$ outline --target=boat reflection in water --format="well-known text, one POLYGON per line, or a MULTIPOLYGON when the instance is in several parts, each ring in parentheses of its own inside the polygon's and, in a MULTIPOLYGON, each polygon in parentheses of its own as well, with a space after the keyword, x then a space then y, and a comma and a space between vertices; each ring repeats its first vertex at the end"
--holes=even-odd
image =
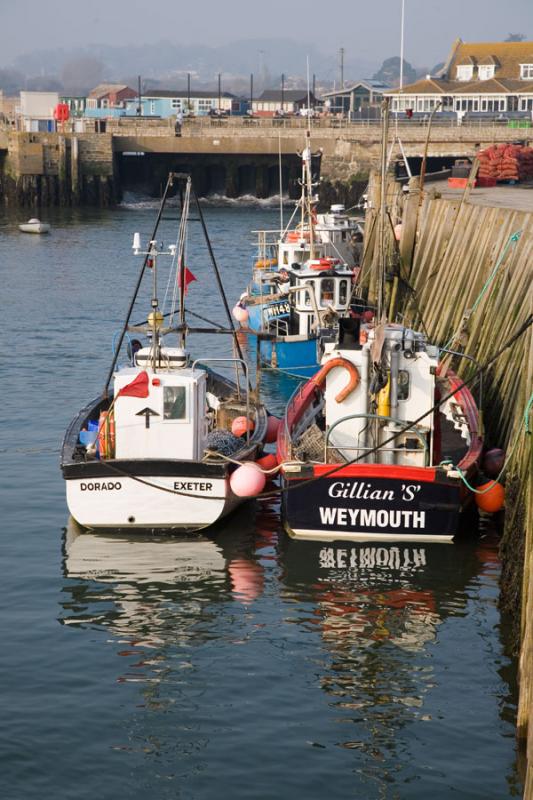
POLYGON ((246 506, 227 519, 214 538, 196 539, 79 533, 71 526, 65 535, 64 584, 61 623, 90 632, 81 642, 84 660, 91 662, 96 676, 107 663, 98 644, 113 646, 117 660, 98 682, 97 715, 119 707, 121 723, 110 729, 104 746, 130 754, 123 767, 154 797, 177 796, 178 780, 185 796, 214 797, 222 779, 221 794, 241 798, 255 797, 242 782, 242 763, 252 764, 255 784, 282 800, 295 796, 294 763, 299 759, 297 796, 323 797, 323 775, 332 776, 331 797, 400 798, 478 796, 479 778, 472 770, 472 752, 484 752, 493 797, 504 796, 503 781, 518 782, 509 762, 501 759, 501 739, 512 735, 515 706, 506 677, 510 669, 502 652, 487 659, 487 650, 493 648, 499 567, 496 541, 469 541, 461 544, 293 541, 280 531, 277 506, 246 506))
POLYGON ((464 700, 473 709, 483 693, 483 660, 476 634, 464 621, 473 602, 481 605, 480 594, 496 598, 498 573, 497 542, 466 541, 462 544, 342 542, 304 542, 285 537, 279 541, 283 586, 282 595, 287 604, 286 620, 309 632, 319 632, 323 647, 319 679, 339 723, 337 746, 361 751, 379 764, 368 773, 381 782, 412 780, 418 771, 409 767, 407 757, 427 763, 434 755, 422 750, 433 740, 437 746, 439 722, 450 712, 443 704, 457 705, 459 692, 454 686, 456 679, 461 686, 469 674, 472 684, 464 700), (419 723, 425 726, 412 740, 401 729, 419 723), (479 665, 472 661, 479 655, 479 665))
POLYGON ((63 603, 62 624, 87 626, 102 625, 135 646, 159 647, 168 641, 176 644, 199 633, 190 623, 201 619, 204 608, 218 602, 237 600, 246 606, 262 593, 263 585, 263 570, 249 553, 255 515, 253 508, 246 507, 212 529, 216 538, 141 534, 94 533, 81 529, 71 517, 64 535, 64 576, 74 580, 63 589, 72 599, 63 603), (104 585, 101 593, 96 588, 98 584, 104 585))
POLYGON ((465 586, 481 565, 473 549, 427 543, 413 544, 328 542, 298 543, 288 537, 283 539, 281 558, 285 568, 284 581, 287 589, 308 592, 316 604, 315 616, 320 617, 323 636, 342 646, 364 638, 371 642, 386 641, 405 650, 418 650, 435 637, 436 629, 448 612, 454 612, 466 604, 465 586))

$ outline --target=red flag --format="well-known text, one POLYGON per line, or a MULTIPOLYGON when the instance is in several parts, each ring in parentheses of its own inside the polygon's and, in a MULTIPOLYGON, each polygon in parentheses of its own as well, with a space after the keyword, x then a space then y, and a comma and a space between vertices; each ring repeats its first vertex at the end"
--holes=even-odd
MULTIPOLYGON (((184 281, 185 285, 184 290, 184 294, 187 294, 189 284, 197 280, 194 274, 186 267, 184 269, 184 281)), ((181 271, 178 274, 178 285, 180 289, 182 288, 181 271)))
POLYGON ((117 398, 121 396, 126 396, 144 398, 148 397, 149 393, 149 377, 146 371, 143 371, 136 376, 135 379, 121 389, 118 393, 117 398))

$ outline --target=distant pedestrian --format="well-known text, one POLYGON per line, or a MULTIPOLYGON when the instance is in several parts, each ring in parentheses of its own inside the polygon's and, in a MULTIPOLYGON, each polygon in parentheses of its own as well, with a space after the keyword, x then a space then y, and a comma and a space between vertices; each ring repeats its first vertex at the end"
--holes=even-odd
POLYGON ((175 127, 175 136, 181 136, 181 132, 183 121, 183 114, 180 110, 180 112, 178 112, 176 116, 175 127))

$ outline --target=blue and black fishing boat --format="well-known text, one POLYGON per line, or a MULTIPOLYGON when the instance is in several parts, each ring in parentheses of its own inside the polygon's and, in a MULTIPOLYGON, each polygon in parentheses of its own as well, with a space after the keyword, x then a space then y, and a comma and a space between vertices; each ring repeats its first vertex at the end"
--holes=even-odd
POLYGON ((349 315, 356 288, 362 254, 363 227, 361 220, 347 214, 343 205, 333 205, 328 213, 316 214, 317 197, 312 193, 316 185, 309 131, 302 155, 301 197, 288 224, 282 231, 258 231, 258 251, 253 270, 252 281, 234 309, 234 316, 256 341, 261 365, 302 378, 311 376, 317 370, 321 355, 321 342, 336 330, 339 319, 349 315))

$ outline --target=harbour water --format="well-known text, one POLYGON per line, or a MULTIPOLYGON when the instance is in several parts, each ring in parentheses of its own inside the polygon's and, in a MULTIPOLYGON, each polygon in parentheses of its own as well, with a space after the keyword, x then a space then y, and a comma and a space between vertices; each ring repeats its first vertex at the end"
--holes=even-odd
MULTIPOLYGON (((68 519, 58 460, 63 430, 79 408, 101 389, 112 357, 113 340, 127 308, 141 262, 130 253, 133 231, 150 237, 156 206, 130 198, 124 207, 108 211, 84 209, 51 212, 52 233, 47 237, 19 234, 20 213, 0 216, 0 260, 3 316, 0 490, 1 498, 2 703, 0 793, 3 800, 183 798, 187 800, 297 798, 432 800, 521 797, 521 778, 513 725, 516 708, 515 663, 505 655, 506 625, 497 608, 499 566, 494 533, 458 545, 380 546, 293 542, 280 531, 276 503, 246 506, 205 539, 82 535, 68 519)), ((252 261, 251 230, 278 225, 277 207, 206 205, 206 221, 232 305, 246 283, 252 261)), ((193 311, 224 322, 206 253, 196 255, 193 242, 202 238, 194 227, 188 265, 197 278, 188 291, 187 304, 193 311)), ((265 373, 264 386, 269 409, 279 412, 295 384, 265 373)), ((193 355, 229 356, 226 336, 190 339, 193 355)), ((175 222, 165 221, 165 246, 175 241, 175 222)), ((139 303, 134 321, 144 319, 149 308, 139 303)))

